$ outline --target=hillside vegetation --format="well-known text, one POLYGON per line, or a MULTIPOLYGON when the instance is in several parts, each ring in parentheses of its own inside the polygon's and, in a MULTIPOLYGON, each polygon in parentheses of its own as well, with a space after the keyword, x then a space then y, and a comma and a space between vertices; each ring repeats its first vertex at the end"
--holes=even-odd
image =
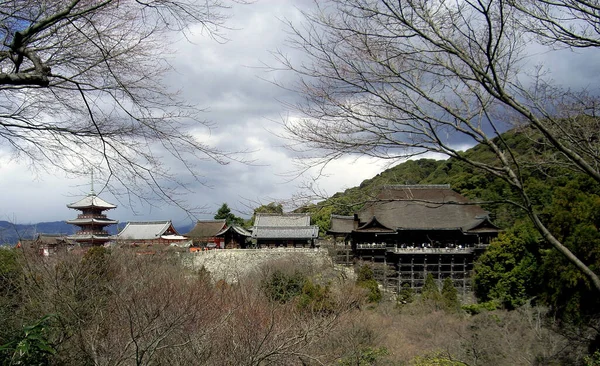
MULTIPOLYGON (((546 243, 531 223, 524 210, 519 209, 519 194, 501 179, 476 169, 456 158, 445 160, 424 159, 407 161, 385 171, 355 187, 339 193, 311 207, 313 220, 321 226, 322 234, 329 228, 329 218, 331 214, 349 215, 359 209, 366 200, 373 199, 372 194, 379 187, 390 184, 450 184, 451 188, 476 202, 489 211, 492 221, 505 230, 479 260, 475 268, 474 287, 479 301, 493 303, 495 307, 514 309, 529 302, 548 307, 553 315, 571 324, 600 325, 600 305, 599 296, 587 278, 561 254, 546 243)), ((585 174, 573 169, 548 150, 531 130, 524 128, 507 132, 500 136, 516 157, 523 179, 523 184, 535 210, 554 236, 596 273, 600 272, 600 186, 585 174)), ((464 152, 463 157, 493 165, 495 157, 485 147, 478 145, 464 152)), ((600 347, 600 337, 596 337, 593 347, 600 347)))

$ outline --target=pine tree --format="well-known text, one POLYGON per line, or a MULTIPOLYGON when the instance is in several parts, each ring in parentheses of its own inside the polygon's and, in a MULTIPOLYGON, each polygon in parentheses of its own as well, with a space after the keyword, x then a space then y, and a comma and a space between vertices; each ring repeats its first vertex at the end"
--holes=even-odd
POLYGON ((436 307, 440 305, 442 300, 440 292, 438 287, 431 273, 429 273, 426 278, 423 287, 421 291, 421 300, 428 303, 434 304, 436 307))
POLYGON ((458 311, 460 308, 460 302, 458 298, 458 292, 453 283, 452 278, 448 277, 443 281, 443 285, 441 293, 442 300, 447 310, 452 311, 458 311))

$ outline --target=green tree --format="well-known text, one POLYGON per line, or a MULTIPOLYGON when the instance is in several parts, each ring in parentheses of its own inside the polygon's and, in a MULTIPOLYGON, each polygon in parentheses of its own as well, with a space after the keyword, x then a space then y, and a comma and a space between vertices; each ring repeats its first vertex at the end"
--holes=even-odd
POLYGON ((536 279, 539 262, 534 252, 540 247, 540 236, 530 223, 522 223, 500 234, 498 239, 494 240, 475 264, 473 281, 475 293, 479 301, 485 302, 497 299, 506 309, 513 309, 524 304, 529 299, 536 294, 536 279))
POLYGON ((371 303, 376 303, 380 302, 382 298, 382 294, 378 284, 375 278, 374 273, 371 267, 365 264, 360 267, 359 271, 357 276, 356 285, 365 289, 368 290, 367 297, 367 301, 371 303))
POLYGON ((227 203, 223 203, 221 207, 218 210, 214 217, 214 219, 225 219, 226 221, 228 226, 235 225, 237 225, 242 226, 244 223, 244 219, 236 216, 236 215, 232 213, 227 203))
POLYGON ((14 316, 21 303, 20 295, 21 293, 21 282, 23 273, 20 261, 20 252, 13 248, 7 248, 1 247, 0 250, 0 344, 6 343, 14 334, 15 331, 18 331, 18 319, 14 316))
MULTIPOLYGON (((598 95, 585 89, 569 90, 549 79, 547 69, 529 69, 530 49, 547 47, 549 43, 572 47, 587 47, 594 54, 600 52, 598 32, 600 21, 597 1, 580 0, 536 1, 400 1, 328 0, 305 16, 306 23, 301 26, 290 25, 291 41, 307 55, 301 62, 279 53, 279 68, 288 69, 302 81, 288 86, 304 96, 295 107, 301 118, 289 118, 284 128, 295 149, 307 149, 311 154, 299 154, 310 169, 345 157, 368 156, 396 162, 428 152, 452 157, 501 180, 511 194, 510 198, 498 197, 523 211, 544 239, 583 273, 600 295, 600 275, 570 250, 544 222, 536 196, 539 186, 530 184, 523 172, 526 167, 571 166, 600 184, 600 140, 597 135, 600 125, 598 95), (534 159, 525 158, 514 152, 519 148, 503 140, 501 132, 515 126, 541 143, 534 159), (491 159, 470 158, 458 147, 457 140, 481 145, 491 159)), ((477 184, 465 170, 463 188, 477 184)), ((556 49, 545 48, 550 54, 556 49)))
POLYGON ((262 283, 262 288, 265 294, 270 300, 282 303, 285 303, 289 301, 293 298, 300 295, 307 279, 305 275, 297 271, 293 273, 288 274, 280 270, 276 270, 268 276, 262 283))
MULTIPOLYGON (((573 252, 593 270, 600 272, 600 202, 600 186, 585 176, 578 179, 571 179, 564 187, 560 187, 554 190, 551 204, 546 207, 544 211, 550 227, 565 244, 573 252)), ((564 259, 555 250, 542 250, 539 286, 541 300, 552 307, 556 314, 562 318, 585 324, 590 318, 600 316, 600 298, 595 296, 593 284, 573 265, 564 259)))
POLYGON ((454 285, 453 281, 450 277, 446 277, 443 282, 441 293, 442 301, 446 309, 453 312, 460 310, 460 301, 458 297, 458 292, 454 285))
POLYGON ((436 282, 432 274, 428 273, 425 280, 424 284, 421 290, 421 300, 424 302, 429 303, 438 308, 441 304, 441 296, 440 291, 436 282))
POLYGON ((404 283, 401 287, 401 288, 397 297, 397 305, 400 306, 411 303, 414 301, 414 297, 415 295, 414 291, 408 283, 404 283))

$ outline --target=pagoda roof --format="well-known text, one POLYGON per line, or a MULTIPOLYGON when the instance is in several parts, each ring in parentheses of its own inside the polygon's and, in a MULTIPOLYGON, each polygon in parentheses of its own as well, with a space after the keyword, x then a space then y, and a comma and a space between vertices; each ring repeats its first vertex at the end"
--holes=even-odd
POLYGON ((88 240, 111 240, 115 237, 109 234, 105 235, 93 234, 75 234, 67 237, 68 239, 77 241, 88 240))
POLYGON ((116 224, 119 222, 116 220, 109 219, 93 218, 76 218, 78 219, 67 220, 66 223, 76 225, 94 224, 105 225, 109 225, 116 224))
POLYGON ((94 207, 105 209, 113 209, 117 207, 116 205, 107 202, 102 199, 93 193, 91 193, 82 199, 73 203, 67 205, 68 208, 79 209, 94 207))

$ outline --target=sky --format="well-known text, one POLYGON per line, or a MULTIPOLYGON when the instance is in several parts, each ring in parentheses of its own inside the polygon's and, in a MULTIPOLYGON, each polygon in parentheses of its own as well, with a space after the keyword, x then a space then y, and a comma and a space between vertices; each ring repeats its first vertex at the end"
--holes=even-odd
MULTIPOLYGON (((219 43, 196 30, 187 40, 181 39, 170 47, 177 50, 169 59, 175 71, 165 78, 172 87, 179 90, 186 101, 206 110, 202 117, 216 126, 209 139, 221 149, 235 150, 242 146, 251 153, 244 156, 251 164, 233 162, 223 166, 211 162, 201 163, 202 183, 188 187, 194 192, 185 197, 195 206, 203 207, 197 219, 211 219, 222 204, 226 202, 236 215, 244 217, 251 215, 252 208, 274 201, 287 201, 312 180, 310 173, 299 177, 295 175, 290 152, 284 146, 286 142, 275 136, 280 122, 287 112, 281 102, 293 97, 290 93, 266 81, 274 77, 283 78, 290 76, 268 74, 262 66, 273 61, 271 51, 285 48, 286 33, 282 19, 301 20, 300 10, 312 7, 312 0, 259 0, 250 5, 234 5, 224 34, 229 40, 224 44, 219 43)), ((59 172, 31 172, 27 166, 0 156, 0 219, 22 224, 73 219, 78 213, 65 206, 82 198, 90 192, 90 179, 72 179, 59 172)), ((358 185, 365 179, 371 178, 386 168, 386 162, 348 158, 331 164, 318 181, 319 189, 330 194, 358 185)), ((172 220, 177 223, 186 223, 190 221, 187 213, 178 208, 165 204, 159 207, 138 206, 133 209, 106 192, 99 192, 100 197, 119 206, 109 212, 109 216, 122 222, 133 221, 172 220)), ((95 181, 95 191, 104 183, 95 181)))
MULTIPOLYGON (((358 185, 365 179, 371 178, 388 167, 388 162, 364 158, 344 158, 329 164, 318 180, 313 179, 317 171, 310 171, 301 176, 294 175, 293 153, 283 146, 287 143, 278 137, 279 123, 289 112, 281 102, 291 102, 296 96, 264 80, 293 81, 290 74, 267 73, 261 66, 275 62, 270 52, 280 49, 288 52, 293 59, 303 57, 287 49, 284 19, 297 23, 302 19, 300 10, 309 10, 312 5, 311 0, 258 0, 250 5, 235 5, 227 24, 231 29, 225 32, 227 43, 218 43, 197 31, 186 40, 180 40, 171 46, 177 51, 170 58, 175 71, 164 78, 172 88, 180 90, 186 101, 206 110, 203 117, 216 125, 209 138, 221 149, 235 149, 241 147, 252 152, 245 157, 253 164, 233 163, 224 166, 213 163, 200 163, 203 184, 195 184, 188 187, 194 192, 185 196, 193 205, 204 207, 196 219, 211 219, 223 203, 227 203, 234 213, 247 218, 255 207, 274 201, 289 200, 307 184, 317 184, 320 191, 330 195, 358 185)), ((90 190, 90 179, 69 179, 59 172, 31 172, 28 166, 9 160, 0 154, 0 219, 22 224, 39 222, 68 220, 76 216, 77 212, 67 208, 67 204, 83 198, 90 190)), ((586 51, 546 54, 532 49, 533 58, 554 69, 553 78, 560 83, 570 83, 579 87, 597 84, 600 62, 586 51)), ((110 211, 108 216, 122 222, 133 221, 170 220, 180 224, 191 222, 188 214, 180 209, 166 204, 159 207, 137 206, 134 210, 103 191, 100 196, 107 201, 117 204, 118 208, 110 211)), ((95 182, 95 187, 101 186, 103 182, 95 182)))

